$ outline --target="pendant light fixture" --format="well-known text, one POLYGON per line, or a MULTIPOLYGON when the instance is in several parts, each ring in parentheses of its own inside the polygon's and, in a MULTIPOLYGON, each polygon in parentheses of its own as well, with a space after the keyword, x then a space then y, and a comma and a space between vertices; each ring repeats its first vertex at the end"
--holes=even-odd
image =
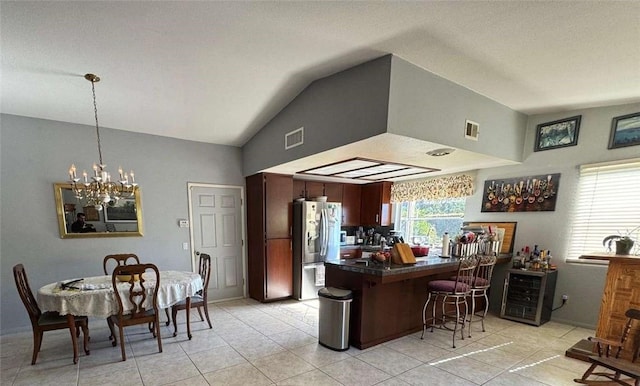
POLYGON ((117 202, 121 198, 134 196, 139 184, 135 183, 135 177, 132 169, 129 173, 123 172, 122 166, 118 169, 119 177, 113 181, 111 175, 106 169, 107 165, 103 163, 100 136, 95 89, 95 83, 99 82, 100 78, 93 74, 87 74, 83 77, 91 82, 93 99, 99 163, 93 165, 93 175, 89 177, 88 173, 84 169, 82 173, 82 178, 78 178, 75 164, 72 164, 69 170, 69 177, 73 191, 78 199, 85 201, 88 205, 92 205, 98 210, 102 210, 104 205, 117 202))

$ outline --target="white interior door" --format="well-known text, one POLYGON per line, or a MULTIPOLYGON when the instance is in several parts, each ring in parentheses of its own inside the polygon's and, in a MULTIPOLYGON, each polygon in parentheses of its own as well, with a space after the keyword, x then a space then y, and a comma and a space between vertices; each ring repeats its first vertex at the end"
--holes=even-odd
POLYGON ((213 301, 245 297, 243 243, 244 236, 243 191, 243 187, 188 183, 189 195, 191 234, 193 257, 193 267, 198 267, 198 259, 197 252, 205 253, 211 256, 211 273, 208 291, 208 301, 213 301))

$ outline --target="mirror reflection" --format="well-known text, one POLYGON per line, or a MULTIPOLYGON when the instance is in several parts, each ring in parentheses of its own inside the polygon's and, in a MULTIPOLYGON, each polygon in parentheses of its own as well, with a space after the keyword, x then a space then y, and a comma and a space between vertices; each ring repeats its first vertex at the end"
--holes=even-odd
POLYGON ((101 206, 96 207, 85 200, 76 197, 71 184, 65 183, 56 183, 54 186, 59 228, 61 238, 113 237, 142 236, 142 210, 140 189, 136 188, 131 196, 123 197, 116 201, 110 201, 101 206))

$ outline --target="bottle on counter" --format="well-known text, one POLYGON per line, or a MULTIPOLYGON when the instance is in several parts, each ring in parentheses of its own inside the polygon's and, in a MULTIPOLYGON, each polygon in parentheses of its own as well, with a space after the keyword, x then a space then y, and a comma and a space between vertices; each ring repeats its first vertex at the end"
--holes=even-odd
POLYGON ((522 262, 521 258, 520 251, 518 251, 515 256, 513 262, 513 266, 512 266, 514 269, 518 269, 522 267, 522 262))

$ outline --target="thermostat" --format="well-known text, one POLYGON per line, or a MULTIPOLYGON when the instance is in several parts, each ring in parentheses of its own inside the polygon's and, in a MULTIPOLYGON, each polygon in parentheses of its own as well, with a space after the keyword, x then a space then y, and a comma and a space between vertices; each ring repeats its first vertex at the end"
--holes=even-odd
POLYGON ((189 226, 189 222, 190 221, 182 219, 184 220, 179 220, 179 227, 184 228, 188 228, 189 226))

